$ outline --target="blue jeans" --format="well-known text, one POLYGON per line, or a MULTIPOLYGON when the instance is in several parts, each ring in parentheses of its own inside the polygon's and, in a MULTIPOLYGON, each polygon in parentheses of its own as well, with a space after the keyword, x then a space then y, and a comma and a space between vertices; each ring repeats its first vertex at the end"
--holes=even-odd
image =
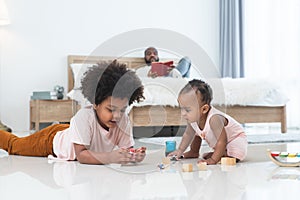
POLYGON ((181 73, 182 77, 187 77, 187 79, 190 75, 191 60, 187 57, 183 57, 178 63, 178 65, 176 67, 177 70, 181 73))

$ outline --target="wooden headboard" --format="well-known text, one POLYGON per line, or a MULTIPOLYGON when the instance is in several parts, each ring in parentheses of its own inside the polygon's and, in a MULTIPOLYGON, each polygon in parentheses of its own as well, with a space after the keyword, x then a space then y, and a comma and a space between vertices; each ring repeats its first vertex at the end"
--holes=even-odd
MULTIPOLYGON (((80 63, 91 64, 95 64, 101 61, 106 61, 110 62, 116 59, 121 63, 126 63, 127 67, 133 69, 137 69, 146 65, 145 61, 143 57, 120 57, 120 58, 104 56, 85 56, 73 55, 69 55, 68 58, 68 92, 72 90, 74 86, 74 79, 71 67, 71 64, 75 63, 80 64, 80 63)), ((171 60, 173 60, 175 64, 179 61, 178 60, 173 58, 163 58, 162 61, 171 60)))
MULTIPOLYGON (((91 64, 95 64, 99 62, 100 61, 106 61, 110 62, 116 59, 116 57, 96 56, 83 56, 73 55, 69 55, 68 58, 68 92, 72 90, 74 86, 74 79, 71 67, 71 64, 75 63, 80 64, 80 63, 91 64)), ((121 58, 117 58, 118 62, 126 64, 128 68, 136 69, 142 67, 146 65, 143 57, 121 57, 121 58)))

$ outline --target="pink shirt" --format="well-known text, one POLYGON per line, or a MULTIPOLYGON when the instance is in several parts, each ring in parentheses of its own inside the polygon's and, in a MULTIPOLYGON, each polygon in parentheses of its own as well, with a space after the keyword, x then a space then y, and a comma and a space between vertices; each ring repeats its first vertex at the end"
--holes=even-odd
POLYGON ((202 130, 199 129, 197 122, 194 122, 190 124, 193 129, 194 129, 195 133, 196 134, 206 141, 211 148, 215 148, 216 142, 217 144, 217 139, 214 134, 211 128, 209 123, 210 119, 212 116, 217 114, 225 117, 228 121, 228 123, 224 128, 226 132, 227 136, 227 145, 226 147, 228 156, 230 156, 241 159, 242 160, 244 159, 247 153, 247 141, 246 136, 242 127, 237 121, 228 115, 220 111, 213 107, 212 106, 208 114, 207 119, 205 123, 204 129, 202 130))
POLYGON ((134 142, 132 134, 132 130, 128 116, 124 114, 122 118, 118 123, 116 127, 109 129, 109 131, 105 130, 98 122, 97 117, 94 110, 92 105, 88 105, 77 112, 75 116, 71 120, 69 129, 57 132, 54 138, 53 143, 53 150, 58 159, 65 160, 75 160, 76 158, 74 147, 73 143, 85 145, 87 149, 96 152, 108 152, 112 151, 115 147, 124 148, 128 148, 134 145, 134 142))

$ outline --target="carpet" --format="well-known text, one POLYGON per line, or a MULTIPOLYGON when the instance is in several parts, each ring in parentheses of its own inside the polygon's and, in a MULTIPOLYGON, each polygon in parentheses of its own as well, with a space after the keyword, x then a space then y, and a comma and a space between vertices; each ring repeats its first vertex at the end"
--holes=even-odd
MULTIPOLYGON (((294 133, 287 133, 283 134, 279 133, 281 134, 267 134, 251 135, 247 135, 247 139, 249 144, 269 143, 281 143, 296 142, 300 142, 300 134, 294 133)), ((180 136, 177 136, 173 137, 158 137, 144 138, 140 138, 136 140, 143 143, 148 143, 157 145, 161 145, 164 146, 166 141, 171 140, 177 141, 175 142, 178 144, 179 144, 181 140, 181 138, 180 136)), ((207 145, 207 144, 204 140, 202 144, 203 145, 207 145)))
POLYGON ((252 135, 247 135, 248 142, 249 144, 266 143, 279 143, 296 142, 300 142, 300 134, 298 133, 287 133, 283 134, 279 133, 280 134, 270 134, 252 135))

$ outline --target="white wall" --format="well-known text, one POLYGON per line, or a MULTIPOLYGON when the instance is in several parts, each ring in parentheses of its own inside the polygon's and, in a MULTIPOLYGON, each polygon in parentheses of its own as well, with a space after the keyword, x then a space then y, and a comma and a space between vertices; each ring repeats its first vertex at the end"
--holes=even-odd
POLYGON ((121 0, 100 1, 96 0, 28 0, 24 1, 16 0, 6 0, 11 22, 9 26, 0 26, 0 54, 0 119, 16 131, 29 131, 29 101, 31 92, 41 90, 52 90, 54 85, 62 85, 67 89, 67 54, 78 54, 87 55, 104 42, 114 36, 132 30, 144 28, 158 28, 171 30, 184 35, 194 41, 204 49, 216 64, 218 64, 219 40, 219 0, 189 0, 185 1, 179 0, 154 0, 150 1, 132 0, 125 1, 121 0))

